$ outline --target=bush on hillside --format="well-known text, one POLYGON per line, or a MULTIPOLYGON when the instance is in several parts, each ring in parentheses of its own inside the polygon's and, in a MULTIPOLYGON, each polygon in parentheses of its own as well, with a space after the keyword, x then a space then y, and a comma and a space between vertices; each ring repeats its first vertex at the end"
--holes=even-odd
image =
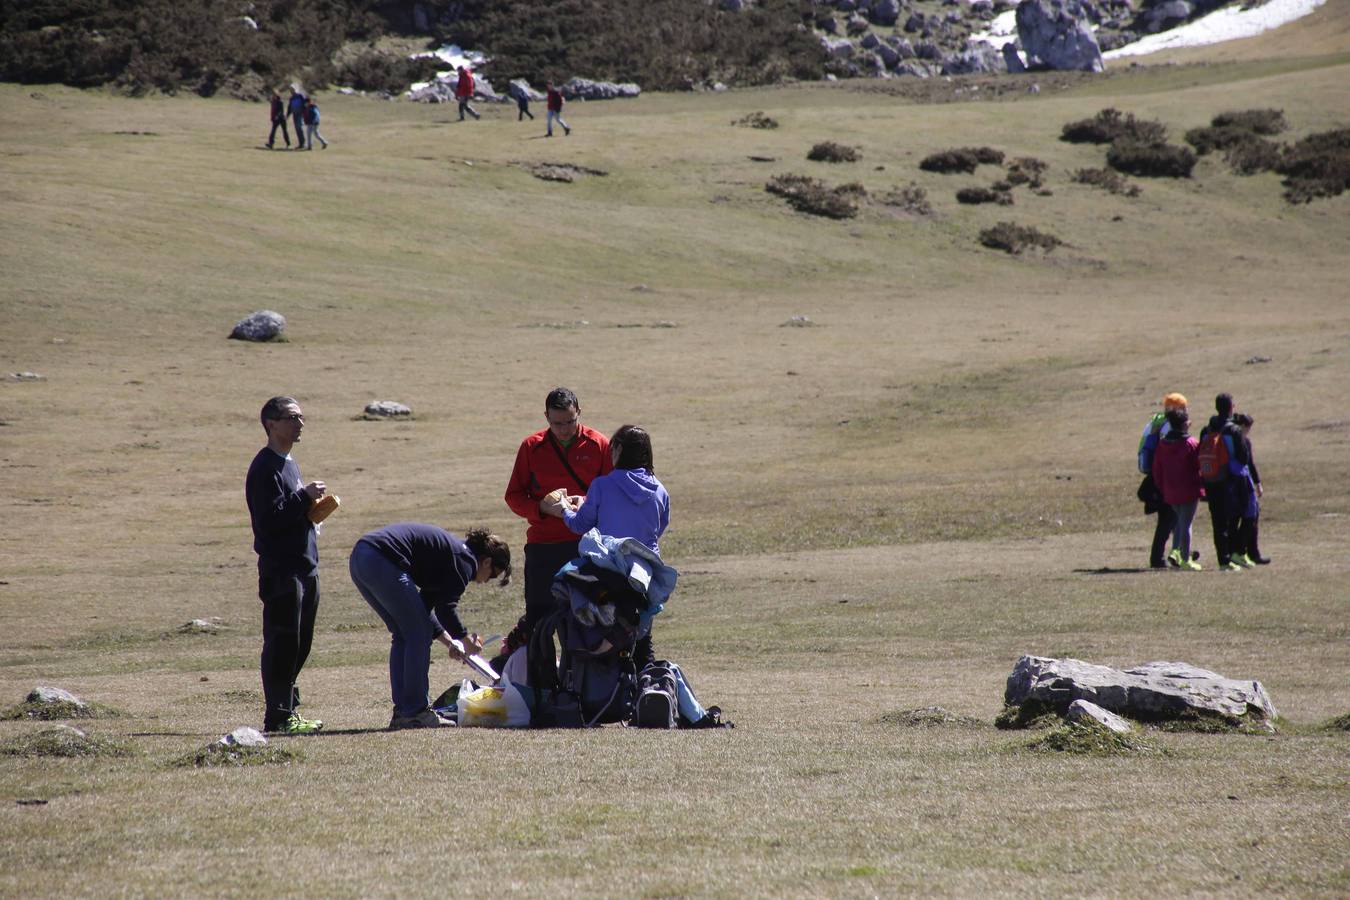
POLYGON ((926 216, 931 215, 933 211, 925 190, 912 182, 909 186, 893 189, 877 196, 876 201, 883 205, 896 208, 913 215, 926 216))
POLYGON ((1093 118, 1080 120, 1066 124, 1062 129, 1061 140, 1072 143, 1112 143, 1122 139, 1144 144, 1160 144, 1166 141, 1167 131, 1163 124, 1154 120, 1139 120, 1132 114, 1123 114, 1112 107, 1101 111, 1093 118))
POLYGON ((1220 113, 1211 120, 1211 126, 1218 128, 1237 128, 1258 135, 1271 136, 1284 132, 1289 127, 1282 110, 1268 108, 1220 113))
POLYGON ((1019 157, 1012 160, 1008 167, 1006 181, 1012 185, 1028 184, 1032 189, 1042 187, 1042 177, 1048 169, 1048 164, 1041 160, 1031 157, 1019 157))
POLYGON ((1107 162, 1112 168, 1125 173, 1143 177, 1167 177, 1184 178, 1189 176, 1197 160, 1195 153, 1189 148, 1168 144, 1145 144, 1126 139, 1114 142, 1107 154, 1107 162))
POLYGON ((371 49, 338 63, 334 68, 333 79, 335 83, 366 91, 381 91, 393 94, 403 92, 411 83, 431 80, 444 65, 441 61, 433 58, 412 59, 402 56, 379 52, 371 49))
POLYGON ((1105 168, 1079 169, 1071 177, 1072 181, 1100 188, 1114 194, 1130 197, 1137 197, 1141 192, 1141 188, 1123 178, 1117 173, 1105 168))
POLYGON ((859 200, 867 195, 861 184, 851 183, 832 189, 819 179, 793 174, 773 176, 765 185, 765 191, 784 198, 795 209, 801 212, 837 219, 856 217, 859 210, 859 200))
POLYGON ((779 123, 774 119, 761 111, 755 111, 737 120, 733 120, 731 124, 734 126, 747 127, 759 129, 775 129, 779 127, 779 123))
POLYGON ((858 148, 838 144, 831 141, 816 143, 807 154, 807 159, 813 161, 821 161, 834 163, 855 162, 861 159, 861 154, 858 148))
POLYGON ((956 198, 959 203, 969 205, 975 205, 989 203, 1008 206, 1013 204, 1013 197, 1009 191, 978 187, 962 188, 956 192, 956 198))
POLYGON ((1041 232, 1031 226, 1024 226, 1009 222, 1000 222, 993 227, 980 232, 979 239, 984 246, 1005 251, 1018 256, 1025 250, 1039 248, 1048 253, 1062 244, 1061 240, 1050 234, 1041 232))
POLYGON ((1252 135, 1248 140, 1235 144, 1226 151, 1225 160, 1236 174, 1247 176, 1274 170, 1279 166, 1282 158, 1282 148, 1280 144, 1252 135))
POLYGON ((1286 148, 1276 171, 1285 176, 1286 198, 1292 203, 1305 203, 1320 198, 1337 196, 1350 186, 1350 128, 1312 134, 1286 148))
POLYGON ((966 147, 952 149, 931 154, 919 162, 922 170, 946 174, 957 173, 973 173, 980 164, 1002 165, 1004 158, 1003 152, 989 147, 966 147))

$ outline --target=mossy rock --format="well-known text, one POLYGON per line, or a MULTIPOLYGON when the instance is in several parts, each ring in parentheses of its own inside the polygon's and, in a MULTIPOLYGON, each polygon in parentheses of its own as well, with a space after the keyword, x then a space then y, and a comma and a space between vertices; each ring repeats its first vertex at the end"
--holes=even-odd
POLYGON ((171 767, 185 768, 243 767, 256 765, 287 764, 304 760, 300 751, 274 745, 258 746, 241 746, 212 743, 194 752, 176 758, 170 762, 171 767))
POLYGON ((123 714, 114 708, 94 703, 79 704, 66 701, 48 702, 26 701, 0 713, 0 719, 9 720, 24 720, 53 721, 73 719, 101 719, 118 718, 123 714))
POLYGON ((1028 744, 1026 749, 1036 752, 1053 752, 1089 756, 1166 755, 1166 751, 1144 736, 1136 734, 1121 734, 1094 723, 1067 723, 1051 729, 1028 744))
POLYGON ((994 719, 995 727, 1003 730, 1024 729, 1041 729, 1055 727, 1063 723, 1062 711, 1052 706, 1034 701, 1019 705, 1007 705, 994 719))
POLYGON ((34 757, 90 758, 97 757, 123 757, 133 755, 134 751, 127 742, 87 734, 71 726, 55 726, 20 736, 0 746, 0 755, 34 757))

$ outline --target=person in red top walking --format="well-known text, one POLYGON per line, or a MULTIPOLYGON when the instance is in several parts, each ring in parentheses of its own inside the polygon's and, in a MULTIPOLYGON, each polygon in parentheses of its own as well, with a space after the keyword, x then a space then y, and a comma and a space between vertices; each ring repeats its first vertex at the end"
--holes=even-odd
POLYGON ((1191 421, 1185 408, 1169 410, 1166 415, 1170 429, 1159 442, 1155 452, 1152 469, 1153 479, 1163 499, 1172 509, 1176 517, 1172 542, 1173 548, 1168 560, 1169 565, 1186 570, 1198 571, 1203 567, 1191 557, 1190 545, 1192 526, 1198 503, 1203 491, 1199 463, 1198 440, 1187 432, 1191 421))
POLYGON ((553 133, 553 123, 555 119, 564 130, 565 135, 570 135, 571 129, 563 119, 561 114, 564 102, 563 96, 558 88, 551 81, 546 83, 547 101, 546 136, 551 137, 553 133))
POLYGON ((458 78, 454 94, 458 102, 459 116, 459 121, 463 121, 466 112, 473 116, 476 121, 481 116, 470 104, 475 88, 475 82, 471 72, 466 66, 457 66, 458 78))
POLYGON ((613 470, 608 438, 579 422, 580 408, 574 392, 560 386, 547 395, 544 409, 548 427, 527 437, 520 445, 504 498, 511 510, 528 522, 524 551, 524 579, 525 613, 503 643, 502 653, 493 663, 498 672, 507 655, 527 642, 535 624, 553 608, 552 583, 557 570, 577 556, 579 539, 560 518, 546 514, 540 506, 552 492, 562 487, 570 495, 585 495, 593 480, 613 470))

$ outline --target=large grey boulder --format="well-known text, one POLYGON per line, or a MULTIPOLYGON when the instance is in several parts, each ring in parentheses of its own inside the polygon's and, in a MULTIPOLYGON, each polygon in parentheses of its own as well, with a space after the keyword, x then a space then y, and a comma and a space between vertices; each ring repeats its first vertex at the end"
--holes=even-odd
POLYGON ((1168 0, 1151 7, 1141 18, 1146 32, 1153 33, 1172 28, 1189 20, 1195 11, 1195 7, 1186 0, 1168 0))
POLYGON ((1026 54, 1028 67, 1038 66, 1058 70, 1075 70, 1100 72, 1104 70, 1100 48, 1085 19, 1079 15, 1078 7, 1056 0, 1022 0, 1016 10, 1016 22, 1021 45, 1026 54))
POLYGON ((412 411, 409 406, 395 401, 383 400, 375 400, 367 404, 364 409, 365 416, 370 417, 394 418, 401 417, 408 417, 412 415, 412 411))
POLYGON ((218 739, 215 744, 223 748, 242 747, 259 747, 266 746, 268 742, 265 736, 252 727, 242 726, 218 739))
POLYGON ((881 26, 893 26, 897 23, 900 12, 900 5, 898 0, 876 0, 868 11, 868 16, 872 23, 881 26))
POLYGON ((1003 43, 1002 49, 1002 53, 1008 73, 1013 74, 1020 74, 1026 72, 1026 66, 1021 57, 1014 42, 1003 43))
POLYGON ((262 342, 275 340, 281 336, 286 326, 286 318, 279 313, 269 310, 261 310, 250 315, 236 323, 229 337, 233 339, 262 342))
POLYGON ((636 83, 599 82, 574 76, 558 88, 567 99, 598 100, 639 97, 641 89, 636 83))
POLYGON ((876 54, 881 58, 886 68, 893 69, 899 64, 902 58, 899 52, 889 44, 880 41, 875 49, 876 54))
POLYGON ((946 57, 942 62, 941 75, 985 74, 1001 72, 1004 66, 1003 58, 1000 52, 988 44, 972 44, 966 51, 946 57))
POLYGON ((508 96, 513 99, 518 99, 523 96, 528 100, 534 102, 541 102, 546 99, 546 94, 532 88, 526 79, 521 78, 510 81, 508 85, 508 96))
POLYGON ((821 43, 823 48, 828 56, 835 59, 847 59, 853 56, 856 48, 853 42, 847 38, 833 38, 821 37, 821 43))
POLYGON ((1019 658, 1007 680, 1004 702, 1017 707, 1033 701, 1064 712, 1074 700, 1085 700, 1116 713, 1133 718, 1149 719, 1174 717, 1189 711, 1245 719, 1268 725, 1278 714, 1260 681, 1233 679, 1181 662, 1152 662, 1123 671, 1070 658, 1054 659, 1027 655, 1019 658))

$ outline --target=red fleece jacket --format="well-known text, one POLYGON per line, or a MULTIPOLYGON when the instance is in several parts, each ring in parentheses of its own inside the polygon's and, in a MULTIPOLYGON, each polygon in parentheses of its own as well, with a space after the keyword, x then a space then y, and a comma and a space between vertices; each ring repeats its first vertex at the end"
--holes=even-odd
POLYGON ((510 509, 529 523, 526 536, 526 543, 558 543, 575 541, 578 536, 569 531, 562 519, 541 514, 538 508, 539 500, 554 490, 565 487, 569 494, 585 494, 592 480, 613 470, 608 439, 586 425, 579 425, 576 437, 568 448, 563 451, 571 468, 585 483, 584 487, 568 473, 557 452, 562 449, 546 428, 527 437, 520 446, 505 494, 505 500, 510 509))

